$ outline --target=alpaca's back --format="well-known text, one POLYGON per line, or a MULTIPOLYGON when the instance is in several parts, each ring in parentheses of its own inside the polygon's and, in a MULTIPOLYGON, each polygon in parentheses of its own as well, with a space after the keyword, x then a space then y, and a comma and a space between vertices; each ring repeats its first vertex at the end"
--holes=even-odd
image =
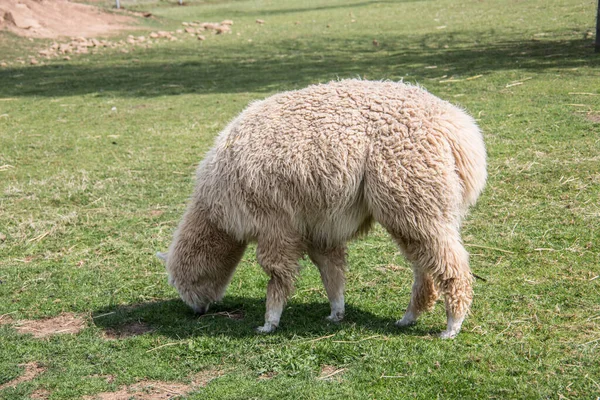
MULTIPOLYGON (((468 125, 470 118, 453 106, 436 98, 418 87, 396 83, 350 80, 314 86, 298 91, 282 93, 251 105, 220 135, 216 146, 199 169, 199 180, 209 201, 225 213, 226 229, 240 237, 256 236, 263 229, 284 224, 304 235, 334 242, 347 240, 371 217, 377 198, 369 194, 378 191, 372 184, 389 186, 394 199, 378 200, 404 202, 407 208, 416 207, 428 212, 451 213, 464 202, 469 180, 464 179, 470 172, 461 173, 456 154, 462 154, 460 146, 472 142, 472 138, 462 138, 459 124, 468 125)), ((485 151, 478 131, 480 147, 478 155, 485 171, 485 151)))

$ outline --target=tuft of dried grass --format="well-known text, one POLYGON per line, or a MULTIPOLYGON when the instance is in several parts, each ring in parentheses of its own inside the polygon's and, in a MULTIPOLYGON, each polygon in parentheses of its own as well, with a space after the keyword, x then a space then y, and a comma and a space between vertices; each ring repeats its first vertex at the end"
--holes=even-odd
POLYGON ((115 392, 104 392, 91 396, 84 396, 83 400, 163 400, 170 399, 186 395, 192 390, 192 386, 181 383, 154 381, 141 381, 132 385, 123 387, 115 392))
POLYGON ((37 338, 43 338, 51 335, 60 334, 75 334, 86 328, 86 321, 82 316, 72 313, 66 313, 55 317, 38 320, 23 320, 15 322, 15 329, 22 334, 31 334, 37 338))
POLYGON ((330 365, 324 365, 321 369, 320 376, 316 379, 321 380, 340 380, 341 376, 341 375, 345 370, 346 372, 346 368, 338 368, 334 366, 330 365))
POLYGON ((177 398, 188 394, 199 388, 204 387, 211 381, 225 374, 226 370, 214 369, 209 369, 200 372, 192 376, 190 384, 178 382, 149 381, 144 380, 131 385, 125 386, 114 392, 104 392, 91 396, 86 396, 82 398, 85 400, 163 400, 177 398))

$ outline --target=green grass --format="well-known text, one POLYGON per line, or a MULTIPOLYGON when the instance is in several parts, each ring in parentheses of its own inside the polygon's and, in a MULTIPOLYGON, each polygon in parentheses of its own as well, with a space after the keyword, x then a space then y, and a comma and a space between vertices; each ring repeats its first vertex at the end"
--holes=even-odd
MULTIPOLYGON (((594 0, 470 1, 191 1, 184 8, 165 1, 138 5, 158 17, 145 22, 150 29, 178 29, 182 21, 234 19, 233 34, 170 42, 128 54, 112 51, 34 66, 14 65, 0 69, 0 166, 0 195, 0 273, 0 315, 9 313, 15 319, 37 319, 70 311, 87 315, 88 327, 78 335, 57 335, 44 340, 18 334, 10 325, 0 325, 0 385, 22 374, 22 363, 37 361, 48 370, 34 380, 0 391, 0 399, 26 399, 35 389, 47 389, 53 399, 69 399, 115 389, 142 379, 185 382, 193 374, 207 368, 222 369, 226 374, 188 396, 192 399, 453 398, 596 398, 600 396, 600 126, 591 119, 600 115, 600 60, 587 33, 594 28, 594 0), (476 282, 474 308, 457 339, 447 342, 434 338, 446 324, 442 303, 410 329, 398 331, 393 324, 408 304, 412 277, 411 270, 381 228, 350 246, 346 321, 337 326, 323 322, 329 308, 316 269, 307 261, 275 335, 259 336, 252 329, 262 323, 267 279, 256 262, 253 249, 248 250, 222 303, 212 308, 215 312, 241 310, 245 318, 194 317, 167 282, 164 268, 152 254, 166 248, 192 190, 194 169, 220 130, 252 100, 314 83, 355 76, 416 82, 438 96, 467 108, 483 128, 489 154, 489 181, 485 192, 463 227, 474 273, 487 279, 476 282), (139 320, 153 327, 152 333, 119 340, 104 340, 102 331, 139 320), (335 381, 317 379, 325 364, 346 369, 335 381), (256 379, 263 373, 276 373, 272 379, 256 379), (115 375, 111 384, 98 375, 115 375)), ((48 42, 0 34, 0 62, 27 56, 48 42)))

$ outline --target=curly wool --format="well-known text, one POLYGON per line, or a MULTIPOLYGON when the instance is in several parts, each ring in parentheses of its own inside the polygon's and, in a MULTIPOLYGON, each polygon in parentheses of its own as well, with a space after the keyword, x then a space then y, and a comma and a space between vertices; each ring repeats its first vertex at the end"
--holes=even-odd
MULTIPOLYGON (((222 296, 247 242, 256 241, 259 261, 271 278, 267 299, 267 323, 272 308, 280 308, 292 289, 298 258, 307 251, 319 268, 332 303, 340 298, 340 284, 343 292, 344 249, 347 241, 369 229, 373 219, 385 227, 414 265, 415 277, 412 312, 415 316, 434 303, 439 289, 446 297, 448 312, 462 322, 472 298, 468 255, 462 246, 459 233, 461 221, 469 207, 475 203, 486 182, 486 152, 481 133, 472 118, 462 110, 418 87, 401 83, 343 80, 278 94, 253 103, 225 128, 197 170, 197 183, 191 202, 169 250, 167 266, 171 281, 188 304, 200 310, 222 296)), ((276 309, 272 314, 275 327, 279 321, 276 309)))

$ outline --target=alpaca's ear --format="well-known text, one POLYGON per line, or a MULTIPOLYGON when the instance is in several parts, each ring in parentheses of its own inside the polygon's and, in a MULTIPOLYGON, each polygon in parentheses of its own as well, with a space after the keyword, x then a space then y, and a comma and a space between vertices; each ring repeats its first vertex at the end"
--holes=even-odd
POLYGON ((168 255, 167 253, 157 252, 156 255, 163 263, 166 263, 167 261, 168 255))

